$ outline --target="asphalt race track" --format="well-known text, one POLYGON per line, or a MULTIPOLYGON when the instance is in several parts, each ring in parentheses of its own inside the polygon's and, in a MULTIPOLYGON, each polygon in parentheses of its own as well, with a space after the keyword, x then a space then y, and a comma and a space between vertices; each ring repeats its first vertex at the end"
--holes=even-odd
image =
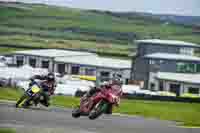
POLYGON ((71 109, 55 108, 57 107, 46 108, 20 109, 15 109, 14 104, 8 103, 0 103, 0 127, 11 127, 16 129, 20 133, 200 133, 200 129, 194 128, 183 128, 177 127, 175 122, 166 121, 162 121, 154 119, 147 119, 142 117, 132 116, 134 117, 124 116, 105 116, 105 115, 98 119, 94 120, 90 120, 86 117, 82 117, 78 119, 71 118, 71 109))

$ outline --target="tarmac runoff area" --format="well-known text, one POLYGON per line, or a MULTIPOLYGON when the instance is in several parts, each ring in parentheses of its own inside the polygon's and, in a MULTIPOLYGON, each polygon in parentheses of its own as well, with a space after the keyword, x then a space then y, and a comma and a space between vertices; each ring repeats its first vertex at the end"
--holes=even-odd
POLYGON ((131 116, 116 114, 112 115, 104 115, 98 119, 94 120, 90 120, 86 117, 82 117, 78 119, 72 118, 71 113, 71 109, 60 108, 56 107, 45 108, 43 107, 27 109, 17 108, 14 107, 14 103, 9 103, 5 102, 0 102, 0 127, 11 128, 16 129, 17 133, 200 133, 200 128, 189 128, 178 126, 177 127, 177 123, 169 121, 165 121, 147 118, 136 116, 131 116))

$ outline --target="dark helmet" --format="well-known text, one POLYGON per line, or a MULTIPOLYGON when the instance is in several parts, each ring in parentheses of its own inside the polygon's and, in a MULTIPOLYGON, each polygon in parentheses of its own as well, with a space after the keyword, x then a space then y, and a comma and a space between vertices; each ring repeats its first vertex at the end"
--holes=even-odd
POLYGON ((48 81, 55 81, 55 77, 53 73, 48 73, 47 78, 48 81))

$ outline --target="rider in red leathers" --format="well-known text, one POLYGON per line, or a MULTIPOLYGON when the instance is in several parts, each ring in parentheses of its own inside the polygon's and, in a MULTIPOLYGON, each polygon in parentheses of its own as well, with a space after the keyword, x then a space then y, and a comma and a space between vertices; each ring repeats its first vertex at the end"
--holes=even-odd
MULTIPOLYGON (((112 89, 118 91, 119 91, 119 96, 122 96, 122 87, 121 89, 122 85, 121 76, 119 75, 116 76, 116 74, 113 79, 111 81, 104 83, 100 86, 100 88, 95 87, 90 89, 86 94, 86 97, 89 98, 94 95, 98 92, 102 90, 103 89, 112 89)), ((112 114, 112 106, 111 104, 106 112, 108 114, 112 114)))

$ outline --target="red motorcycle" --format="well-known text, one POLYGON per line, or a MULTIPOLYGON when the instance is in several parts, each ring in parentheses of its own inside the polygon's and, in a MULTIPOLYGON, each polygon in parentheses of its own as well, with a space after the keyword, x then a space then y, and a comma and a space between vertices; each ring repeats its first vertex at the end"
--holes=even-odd
POLYGON ((120 102, 120 97, 122 93, 121 87, 120 89, 114 89, 108 88, 110 89, 103 89, 99 92, 98 92, 93 96, 89 98, 85 98, 87 97, 83 96, 80 101, 80 106, 74 109, 72 113, 72 116, 75 118, 77 118, 81 116, 87 116, 92 120, 97 118, 106 112, 109 108, 110 107, 114 106, 112 105, 118 106, 120 102))

